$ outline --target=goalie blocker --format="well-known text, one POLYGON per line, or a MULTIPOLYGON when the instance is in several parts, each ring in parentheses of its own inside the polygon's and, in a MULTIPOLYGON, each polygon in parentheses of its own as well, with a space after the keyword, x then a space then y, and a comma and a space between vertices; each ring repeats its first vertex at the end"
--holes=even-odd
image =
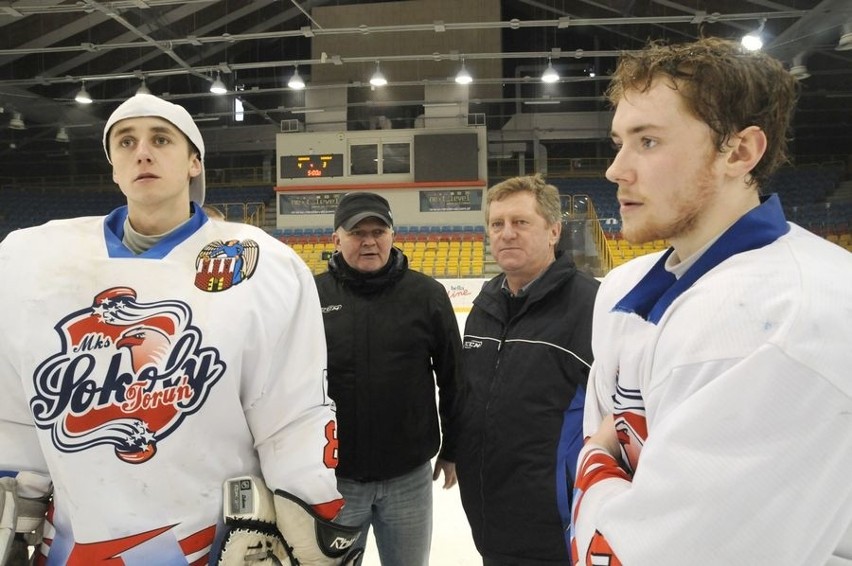
POLYGON ((221 544, 218 559, 212 562, 222 566, 270 565, 295 566, 331 566, 353 564, 360 555, 362 550, 352 551, 352 547, 361 535, 360 527, 345 527, 319 517, 310 506, 292 494, 279 490, 273 494, 261 479, 253 476, 231 478, 225 482, 223 496, 224 502, 223 509, 226 532, 221 544))
MULTIPOLYGON (((29 546, 39 544, 41 540, 41 531, 49 501, 49 496, 35 497, 24 497, 18 493, 19 487, 15 477, 8 475, 0 475, 0 566, 24 566, 29 564, 29 546)), ((49 490, 49 480, 47 484, 49 490)))

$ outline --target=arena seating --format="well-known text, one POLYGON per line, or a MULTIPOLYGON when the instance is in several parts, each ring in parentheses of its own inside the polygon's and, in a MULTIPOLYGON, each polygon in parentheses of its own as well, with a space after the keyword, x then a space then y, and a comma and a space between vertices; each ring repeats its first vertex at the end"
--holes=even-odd
MULTIPOLYGON (((395 246, 402 250, 408 258, 410 268, 438 278, 482 277, 485 259, 484 230, 483 226, 448 226, 396 226, 395 246)), ((296 228, 278 230, 273 234, 295 250, 315 274, 324 272, 327 268, 327 259, 334 249, 331 239, 331 228, 296 228)))
MULTIPOLYGON (((772 177, 764 192, 779 194, 788 219, 849 250, 852 234, 852 202, 833 202, 827 199, 836 189, 843 174, 843 165, 835 164, 819 166, 782 169, 772 177)), ((437 277, 481 277, 485 261, 484 226, 418 225, 410 224, 396 226, 396 244, 409 257, 412 268, 437 277)), ((104 214, 126 202, 119 190, 32 189, 5 186, 0 189, 0 240, 13 229, 44 223, 51 219, 104 214)), ((578 178, 574 179, 551 179, 563 195, 570 198, 571 208, 565 212, 573 218, 581 216, 598 221, 614 265, 666 246, 660 241, 651 245, 631 246, 622 240, 615 185, 604 178, 578 178)), ((270 186, 208 188, 207 202, 221 209, 229 220, 261 224, 265 210, 273 201, 275 193, 270 186)), ((288 243, 302 245, 298 251, 315 272, 325 271, 328 254, 332 252, 330 227, 316 228, 284 228, 272 230, 274 236, 288 243)))
MULTIPOLYGON (((772 176, 763 191, 764 194, 778 193, 786 210, 790 211, 794 207, 826 202, 827 198, 837 187, 843 172, 843 164, 822 165, 782 168, 772 176)), ((554 179, 548 180, 555 185, 563 195, 587 195, 591 197, 599 218, 618 217, 618 204, 616 198, 616 185, 605 178, 578 178, 576 179, 554 179)))
POLYGON ((85 216, 103 215, 126 202, 119 190, 84 191, 74 190, 47 190, 11 187, 3 187, 0 191, 0 239, 4 238, 8 232, 19 228, 43 224, 49 220, 85 216))
POLYGON ((607 238, 606 242, 613 259, 613 268, 636 257, 662 250, 667 249, 667 243, 663 240, 657 240, 637 245, 633 245, 621 238, 607 238))
MULTIPOLYGON (((11 187, 3 187, 0 191, 0 239, 4 238, 8 232, 19 228, 41 224, 53 219, 104 215, 116 208, 125 204, 126 200, 118 188, 105 190, 51 189, 38 189, 11 187)), ((274 197, 274 191, 268 186, 255 187, 223 188, 208 188, 206 201, 224 212, 229 220, 246 221, 254 215, 274 197)))
MULTIPOLYGON (((786 215, 789 220, 849 250, 852 237, 850 230, 852 223, 852 202, 831 202, 826 199, 835 191, 842 176, 843 168, 842 163, 794 168, 783 168, 774 174, 762 192, 766 194, 778 193, 786 215)), ((586 195, 591 199, 590 218, 598 220, 606 239, 606 244, 615 266, 643 254, 665 249, 667 243, 659 241, 633 247, 621 237, 621 224, 616 197, 616 185, 605 179, 556 179, 550 181, 560 190, 560 194, 573 197, 571 202, 578 203, 577 195, 586 195)), ((586 211, 570 210, 571 215, 586 211)))

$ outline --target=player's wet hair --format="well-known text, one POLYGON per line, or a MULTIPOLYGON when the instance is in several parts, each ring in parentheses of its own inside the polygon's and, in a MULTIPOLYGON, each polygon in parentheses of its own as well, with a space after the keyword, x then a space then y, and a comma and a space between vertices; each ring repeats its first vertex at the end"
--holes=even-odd
POLYGON ((674 87, 682 96, 688 110, 711 128, 714 133, 714 145, 722 152, 731 137, 749 126, 758 126, 766 134, 767 146, 764 155, 751 171, 749 182, 763 188, 768 178, 777 168, 788 160, 787 149, 788 132, 798 92, 797 80, 777 60, 763 52, 748 52, 737 42, 715 38, 704 38, 692 43, 671 46, 658 40, 651 42, 642 50, 622 54, 606 94, 613 107, 632 90, 645 93, 660 76, 671 79, 674 87))

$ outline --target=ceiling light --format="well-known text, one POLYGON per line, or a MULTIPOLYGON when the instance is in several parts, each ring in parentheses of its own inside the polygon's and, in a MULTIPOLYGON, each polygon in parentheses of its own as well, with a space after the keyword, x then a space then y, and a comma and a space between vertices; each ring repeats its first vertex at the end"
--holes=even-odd
POLYGON ((136 91, 136 94, 151 94, 151 92, 147 86, 146 82, 147 81, 143 78, 140 85, 136 91))
POLYGON ((763 43, 761 37, 756 32, 752 32, 742 37, 741 43, 744 48, 749 51, 756 51, 762 49, 763 43))
POLYGON ((15 130, 25 130, 26 128, 21 112, 14 112, 12 117, 9 123, 9 128, 15 130))
POLYGON ((465 85, 469 84, 473 82, 473 78, 469 72, 466 68, 463 57, 460 69, 455 77, 455 82, 459 84, 465 85))
POLYGON ((376 63, 376 70, 370 79, 370 84, 374 86, 385 86, 388 82, 383 74, 380 69, 380 63, 378 60, 376 63))
POLYGON ((835 50, 840 51, 845 51, 852 50, 852 29, 847 30, 847 27, 852 28, 852 24, 851 25, 844 26, 844 32, 839 39, 835 50))
POLYGON ((559 75, 553 67, 550 59, 548 59, 548 63, 547 67, 543 73, 541 77, 541 81, 547 83, 553 83, 559 81, 559 75))
POLYGON ((789 73, 795 78, 800 81, 809 78, 811 75, 808 70, 806 64, 806 59, 807 53, 803 52, 794 56, 790 64, 789 73))
POLYGON ((237 122, 244 122, 244 106, 242 101, 239 97, 235 97, 234 102, 234 120, 237 122))
POLYGON ((758 28, 754 31, 747 34, 741 39, 741 43, 744 48, 749 51, 756 51, 762 49, 763 43, 761 36, 761 32, 763 31, 766 20, 762 19, 758 28))
POLYGON ((55 141, 63 143, 67 143, 71 141, 65 127, 60 127, 55 137, 55 141))
POLYGON ((304 81, 298 72, 298 67, 295 67, 293 75, 290 78, 287 84, 288 87, 295 90, 303 90, 306 86, 304 81))
POLYGON ((88 92, 85 87, 85 83, 83 81, 81 88, 75 96, 75 101, 81 104, 92 104, 93 100, 88 92))
POLYGON ((219 74, 217 71, 217 76, 211 85, 209 91, 217 95, 221 95, 227 93, 227 87, 221 79, 219 74))
POLYGON ((798 64, 800 65, 795 65, 790 68, 790 74, 798 80, 803 80, 809 78, 811 75, 807 68, 804 64, 798 64))

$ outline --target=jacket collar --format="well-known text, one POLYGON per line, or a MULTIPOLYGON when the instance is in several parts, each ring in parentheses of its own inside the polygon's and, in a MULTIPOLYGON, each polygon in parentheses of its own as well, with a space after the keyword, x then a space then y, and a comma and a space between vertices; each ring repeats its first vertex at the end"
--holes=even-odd
MULTIPOLYGON (((558 253, 557 258, 535 282, 529 288, 525 296, 525 301, 518 314, 522 313, 533 304, 550 294, 554 289, 562 285, 573 276, 577 268, 568 254, 558 253)), ((485 284, 480 294, 475 298, 474 303, 493 316, 504 320, 507 315, 507 298, 502 289, 506 274, 500 274, 489 281, 485 284)))
POLYGON ((332 254, 328 262, 329 271, 334 278, 357 291, 368 294, 380 291, 396 283, 404 274, 408 267, 408 261, 405 255, 396 247, 392 247, 387 264, 377 272, 371 273, 363 273, 353 268, 346 263, 339 251, 332 254))

